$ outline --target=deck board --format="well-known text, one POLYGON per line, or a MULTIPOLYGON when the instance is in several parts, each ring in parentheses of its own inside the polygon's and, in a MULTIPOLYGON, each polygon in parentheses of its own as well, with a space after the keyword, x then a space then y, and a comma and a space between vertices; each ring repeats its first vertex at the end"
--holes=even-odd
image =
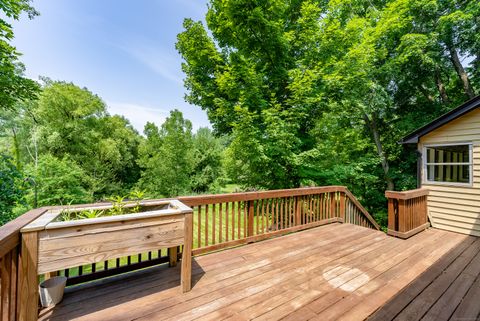
POLYGON ((368 321, 391 320, 475 320, 480 319, 480 305, 479 301, 480 289, 480 238, 470 238, 436 262, 411 283, 377 310, 368 321))
MULTIPOLYGON (((179 285, 179 267, 171 268, 160 266, 67 291, 63 302, 55 307, 41 311, 40 320, 263 320, 305 320, 309 319, 328 320, 334 319, 363 320, 377 310, 377 315, 381 315, 380 306, 395 299, 395 295, 414 281, 437 261, 448 267, 461 257, 465 266, 452 272, 461 278, 454 284, 452 290, 443 292, 451 295, 455 289, 461 290, 465 298, 474 297, 479 294, 472 286, 479 283, 475 264, 476 238, 445 231, 430 229, 407 240, 402 240, 390 237, 381 232, 349 224, 336 223, 269 240, 197 257, 193 261, 193 290, 182 295, 179 285)), ((473 308, 466 302, 460 301, 456 313, 462 316, 471 314, 473 308)), ((432 284, 426 281, 415 291, 409 291, 411 298, 403 304, 405 310, 412 299, 421 295, 424 287, 432 284)), ((440 300, 435 311, 445 311, 440 300)), ((402 313, 391 308, 394 317, 402 313)))

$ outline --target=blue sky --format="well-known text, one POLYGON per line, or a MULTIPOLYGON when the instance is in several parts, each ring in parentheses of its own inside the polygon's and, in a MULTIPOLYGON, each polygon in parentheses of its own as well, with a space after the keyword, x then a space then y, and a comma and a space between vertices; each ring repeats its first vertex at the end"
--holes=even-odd
POLYGON ((53 0, 34 0, 33 5, 41 14, 33 20, 29 20, 25 17, 14 23, 15 38, 13 43, 22 54, 21 61, 26 65, 26 76, 38 80, 38 76, 46 76, 56 80, 70 81, 99 95, 108 104, 110 114, 121 114, 127 117, 141 133, 146 120, 161 124, 171 109, 177 108, 183 112, 185 117, 192 121, 194 128, 209 125, 206 113, 198 107, 190 105, 184 101, 183 74, 181 70, 181 58, 175 49, 176 35, 181 32, 183 19, 188 17, 197 20, 203 20, 207 9, 206 1, 198 0, 145 0, 141 1, 121 0, 82 0, 75 1, 53 0))

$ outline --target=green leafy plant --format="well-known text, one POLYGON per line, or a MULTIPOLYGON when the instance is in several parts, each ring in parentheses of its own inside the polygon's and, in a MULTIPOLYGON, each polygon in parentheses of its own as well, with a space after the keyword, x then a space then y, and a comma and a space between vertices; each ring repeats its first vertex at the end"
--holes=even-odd
POLYGON ((132 190, 129 195, 131 199, 135 201, 135 206, 132 208, 130 210, 131 213, 137 213, 139 212, 141 208, 140 203, 141 200, 144 199, 145 192, 146 191, 142 190, 134 189, 136 190, 132 190))
POLYGON ((125 205, 128 203, 124 202, 125 197, 116 195, 118 196, 113 196, 108 199, 112 204, 112 208, 108 211, 110 215, 118 215, 125 214, 125 205))
POLYGON ((81 219, 87 219, 96 218, 101 216, 105 216, 106 211, 102 210, 91 209, 89 210, 81 211, 81 212, 77 214, 77 217, 81 219))

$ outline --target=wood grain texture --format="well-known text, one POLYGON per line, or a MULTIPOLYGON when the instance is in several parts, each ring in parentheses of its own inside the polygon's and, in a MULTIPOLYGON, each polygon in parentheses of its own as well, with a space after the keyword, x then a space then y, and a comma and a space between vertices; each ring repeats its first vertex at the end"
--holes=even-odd
POLYGON ((18 319, 21 321, 32 321, 37 320, 39 296, 38 289, 38 240, 36 232, 22 233, 22 244, 20 260, 20 264, 19 285, 18 289, 19 293, 19 299, 18 304, 19 314, 18 319))
POLYGON ((183 246, 182 259, 181 266, 182 264, 181 275, 181 287, 183 292, 187 292, 191 290, 192 276, 192 256, 193 234, 193 214, 185 214, 185 229, 183 246))
POLYGON ((48 208, 39 208, 30 211, 20 216, 14 220, 7 223, 0 228, 0 257, 2 257, 13 249, 20 245, 20 229, 22 228, 48 211, 48 208))
POLYGON ((90 233, 77 236, 68 230, 62 238, 61 229, 56 229, 55 236, 51 238, 48 230, 44 232, 39 232, 39 253, 38 270, 40 274, 44 273, 94 263, 126 256, 131 254, 140 253, 156 250, 160 248, 167 248, 177 246, 183 244, 184 230, 184 222, 178 221, 173 223, 154 225, 129 229, 122 229, 118 231, 108 229, 103 233, 101 226, 94 226, 95 233, 91 234, 90 233))

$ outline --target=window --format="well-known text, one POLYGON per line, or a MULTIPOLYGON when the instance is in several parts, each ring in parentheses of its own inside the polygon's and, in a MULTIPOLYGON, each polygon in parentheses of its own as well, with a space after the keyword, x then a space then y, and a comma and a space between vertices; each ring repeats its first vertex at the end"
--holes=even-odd
POLYGON ((457 144, 455 145, 448 145, 426 146, 424 153, 424 175, 426 183, 436 183, 471 184, 472 172, 472 144, 457 144))

